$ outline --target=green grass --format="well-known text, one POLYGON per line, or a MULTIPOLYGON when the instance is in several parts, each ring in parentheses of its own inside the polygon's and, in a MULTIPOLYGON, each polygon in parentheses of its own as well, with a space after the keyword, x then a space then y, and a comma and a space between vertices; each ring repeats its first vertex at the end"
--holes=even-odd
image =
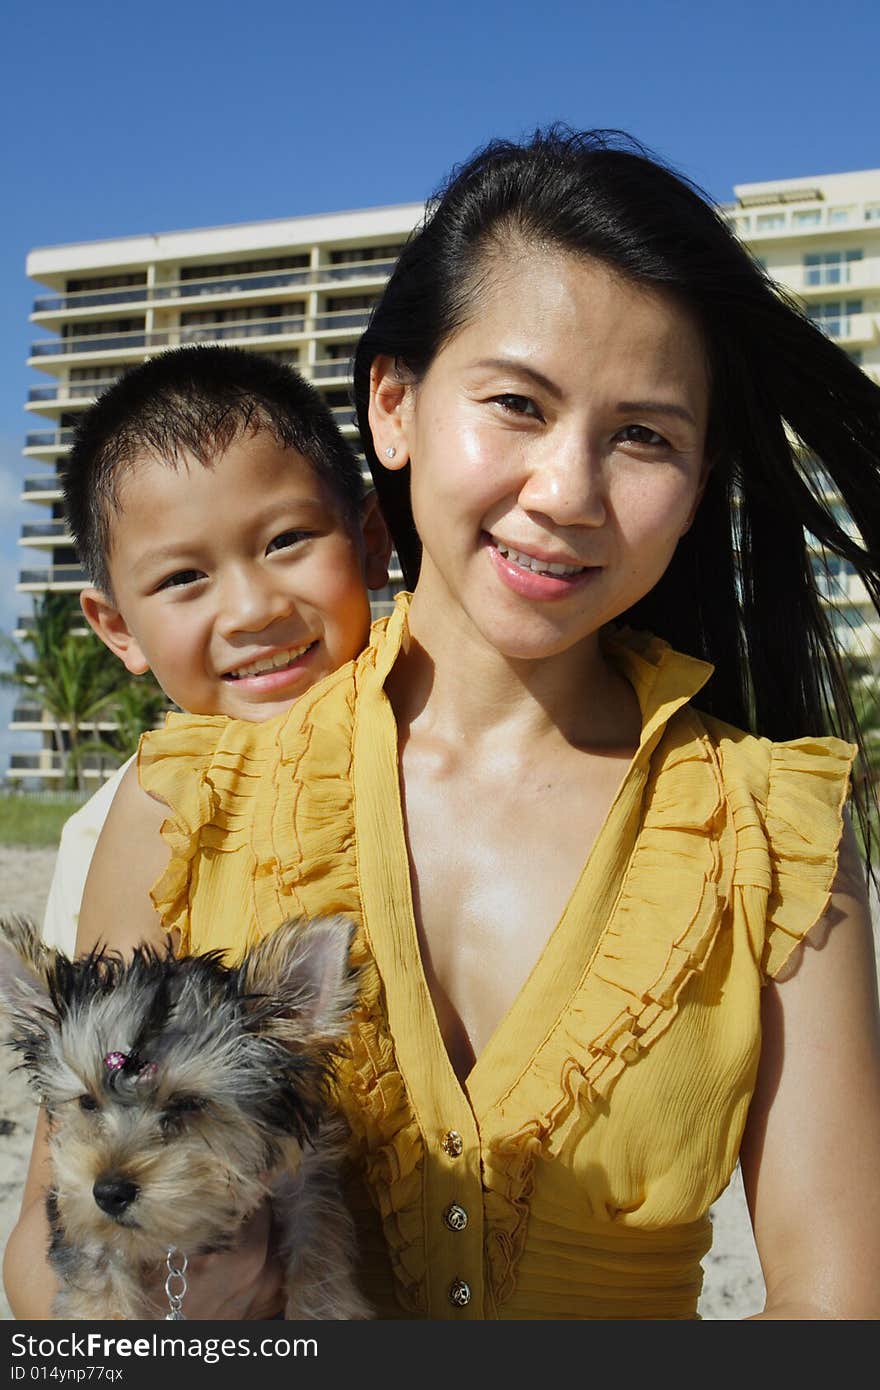
POLYGON ((52 801, 45 801, 29 798, 26 794, 12 795, 0 795, 0 844, 37 847, 57 845, 64 822, 82 805, 82 801, 76 799, 52 801))

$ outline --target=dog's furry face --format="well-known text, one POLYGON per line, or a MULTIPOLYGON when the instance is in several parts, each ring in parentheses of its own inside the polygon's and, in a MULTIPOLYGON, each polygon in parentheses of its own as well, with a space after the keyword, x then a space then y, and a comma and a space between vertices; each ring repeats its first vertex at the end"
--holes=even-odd
POLYGON ((175 959, 172 953, 139 948, 128 962, 99 951, 73 962, 41 946, 35 926, 19 918, 0 923, 0 1003, 12 1019, 12 1042, 48 1110, 55 1185, 50 1200, 62 1239, 80 1246, 94 1242, 135 1263, 153 1260, 171 1243, 191 1252, 217 1246, 264 1197, 268 1173, 282 1161, 294 1167, 326 1111, 329 1073, 354 997, 355 980, 347 967, 351 925, 341 918, 287 923, 249 953, 240 966, 227 968, 218 953, 175 959))

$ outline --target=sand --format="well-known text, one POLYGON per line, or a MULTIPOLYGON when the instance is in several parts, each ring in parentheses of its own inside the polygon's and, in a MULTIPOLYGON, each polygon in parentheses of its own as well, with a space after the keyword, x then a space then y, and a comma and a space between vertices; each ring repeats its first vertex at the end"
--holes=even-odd
MULTIPOLYGON (((704 1263, 705 1277, 699 1310, 707 1320, 738 1320, 760 1310, 763 1304, 764 1288, 738 1172, 711 1212, 714 1230, 713 1247, 704 1263)), ((5 1046, 0 1051, 0 1247, 4 1247, 16 1219, 30 1151, 36 1107, 20 1073, 12 1070, 15 1058, 5 1046)), ((41 919, 55 858, 55 850, 0 847, 0 913, 21 912, 41 919)), ((12 1316, 4 1293, 0 1293, 0 1320, 10 1320, 12 1316)))

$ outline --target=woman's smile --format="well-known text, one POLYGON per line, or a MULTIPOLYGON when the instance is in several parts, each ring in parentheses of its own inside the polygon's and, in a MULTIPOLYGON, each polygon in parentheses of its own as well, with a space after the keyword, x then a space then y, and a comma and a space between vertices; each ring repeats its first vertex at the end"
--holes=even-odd
POLYGON ((597 578, 601 572, 601 567, 574 564, 552 559, 538 553, 517 549, 490 536, 486 536, 486 546, 490 561, 502 583, 524 598, 537 601, 562 599, 570 596, 581 587, 597 578))

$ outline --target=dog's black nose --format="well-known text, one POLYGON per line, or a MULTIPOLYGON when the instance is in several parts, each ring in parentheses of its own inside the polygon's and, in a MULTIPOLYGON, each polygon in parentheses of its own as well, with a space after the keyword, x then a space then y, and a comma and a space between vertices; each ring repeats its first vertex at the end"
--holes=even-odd
POLYGON ((139 1189, 137 1184, 127 1179, 114 1175, 109 1175, 98 1179, 93 1186, 93 1195, 98 1206, 109 1215, 115 1217, 120 1215, 128 1208, 138 1195, 139 1189))

